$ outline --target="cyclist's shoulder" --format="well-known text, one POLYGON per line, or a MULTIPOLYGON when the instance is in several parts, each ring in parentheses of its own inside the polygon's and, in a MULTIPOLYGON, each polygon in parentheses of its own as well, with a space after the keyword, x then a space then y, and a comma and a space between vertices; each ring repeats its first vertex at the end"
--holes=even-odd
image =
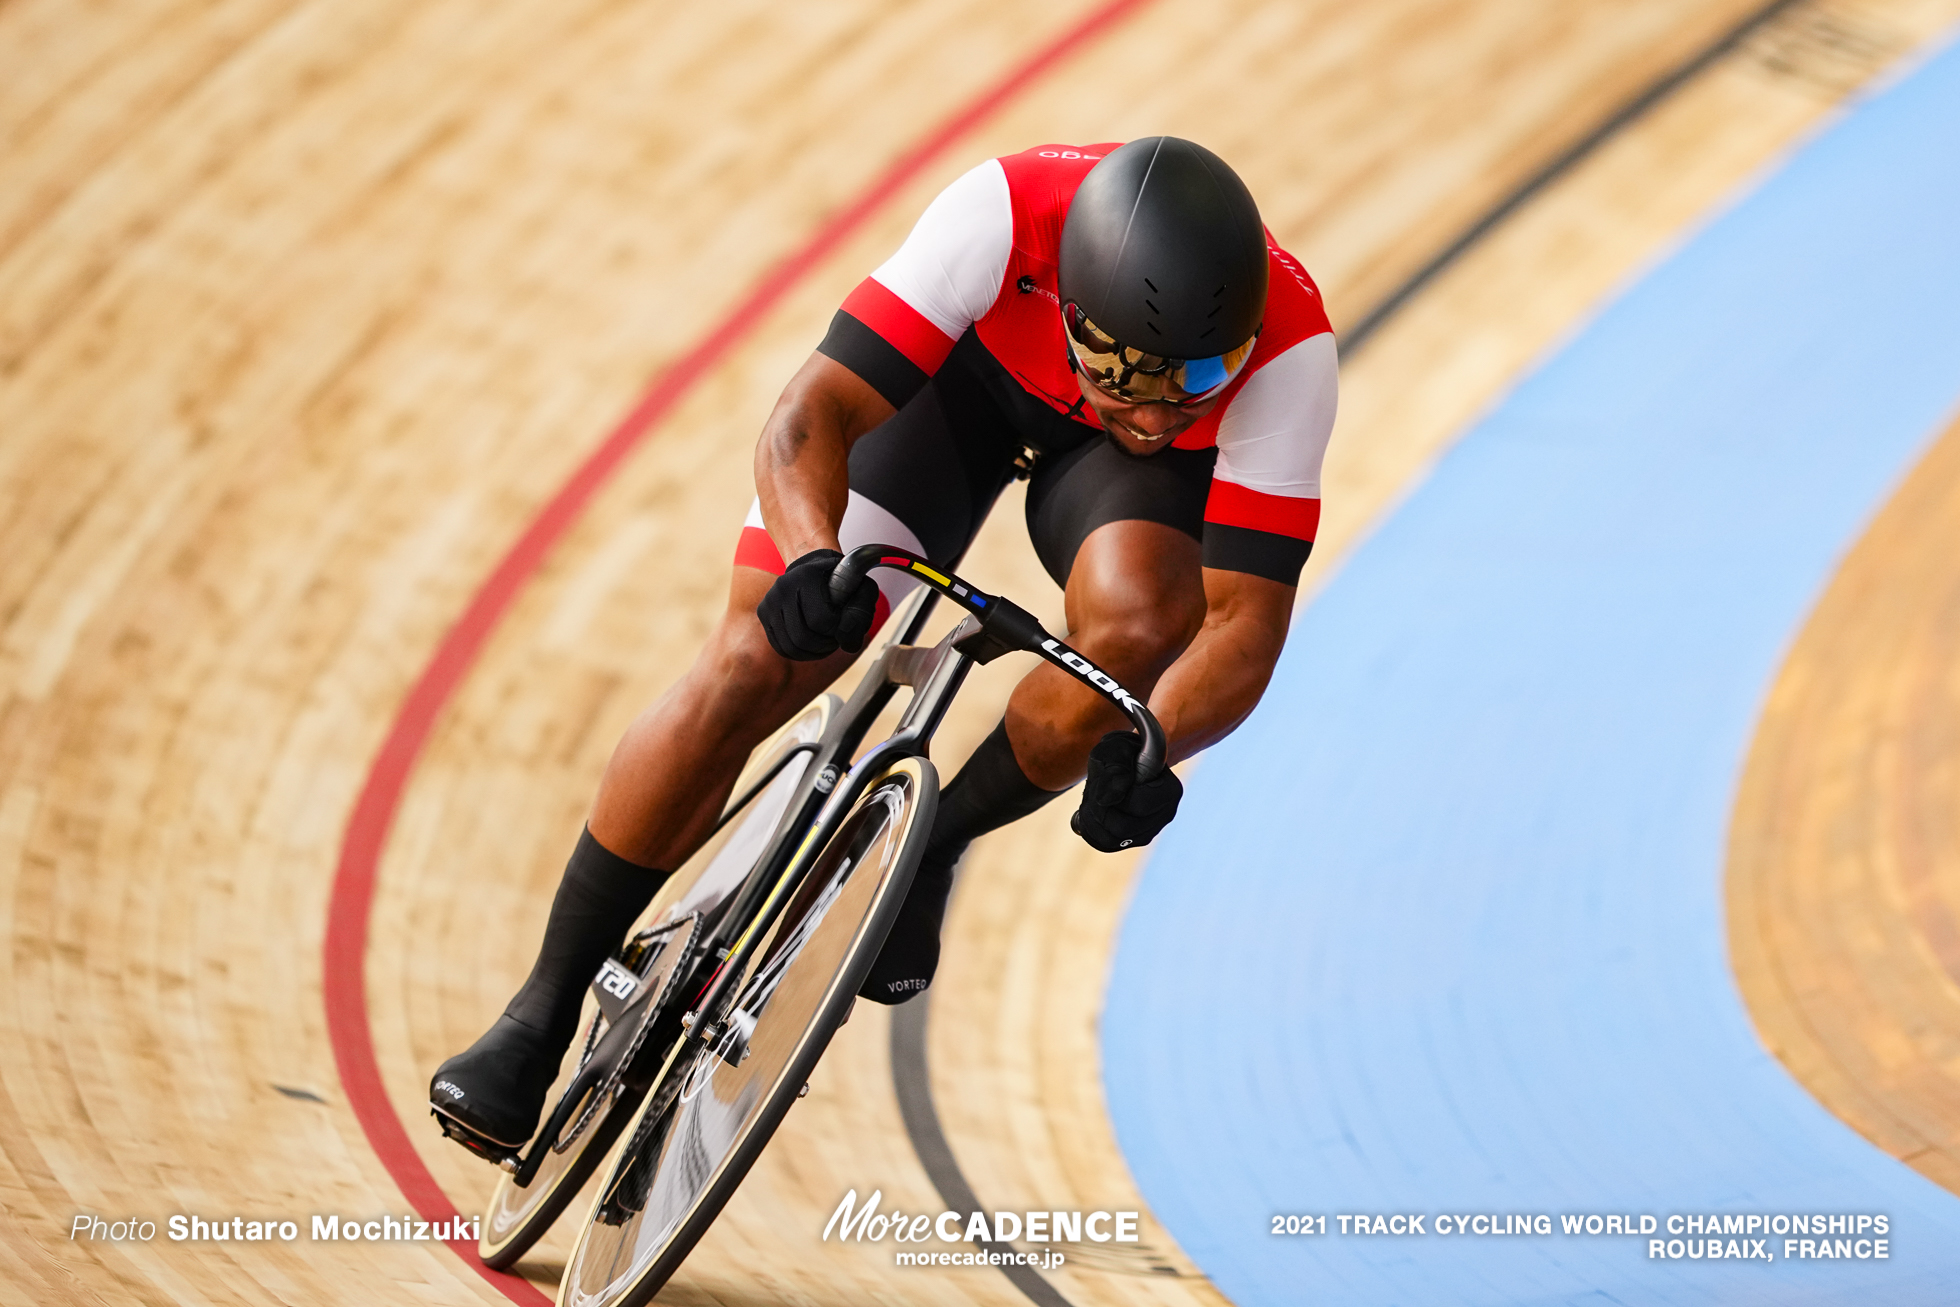
POLYGON ((1053 264, 1059 251, 1062 226, 1070 204, 1085 175, 1120 141, 1083 145, 1047 143, 981 161, 946 185, 927 208, 913 234, 919 244, 945 248, 976 245, 1011 247, 1035 262, 1053 264))
POLYGON ((1252 357, 1220 403, 1175 442, 1179 448, 1205 448, 1219 443, 1221 435, 1243 439, 1280 436, 1267 444, 1273 457, 1305 456, 1325 445, 1339 376, 1331 326, 1319 289, 1302 264, 1268 235, 1269 283, 1267 307, 1252 357))
POLYGON ((1319 288, 1302 263, 1278 244, 1268 229, 1267 238, 1269 287, 1267 303, 1260 338, 1248 367, 1255 371, 1300 343, 1313 337, 1331 333, 1331 323, 1319 288))
POLYGON ((1016 244, 1027 254, 1052 263, 1059 249, 1061 230, 1068 208, 1084 177, 1102 157, 1119 146, 1120 142, 1082 144, 1045 143, 989 161, 998 166, 1006 181, 1010 205, 1014 215, 1016 244))

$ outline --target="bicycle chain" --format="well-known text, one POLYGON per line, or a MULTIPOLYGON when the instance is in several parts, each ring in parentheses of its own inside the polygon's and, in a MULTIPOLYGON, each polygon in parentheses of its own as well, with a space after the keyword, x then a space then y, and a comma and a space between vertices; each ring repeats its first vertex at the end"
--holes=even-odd
POLYGON ((645 1008, 639 1026, 623 1056, 616 1061, 572 1126, 550 1145, 555 1153, 562 1154, 569 1149, 595 1118, 602 1104, 606 1104, 617 1091, 626 1068, 633 1064, 659 1014, 667 1005, 687 968, 686 964, 701 925, 701 918, 697 915, 688 918, 685 932, 678 931, 670 940, 669 947, 678 939, 678 963, 669 970, 659 992, 645 1008))

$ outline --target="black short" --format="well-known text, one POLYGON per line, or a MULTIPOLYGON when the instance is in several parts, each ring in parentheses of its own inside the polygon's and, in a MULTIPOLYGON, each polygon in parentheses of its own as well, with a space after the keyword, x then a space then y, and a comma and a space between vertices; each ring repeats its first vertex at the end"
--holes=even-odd
POLYGON ((1046 409, 1040 414, 1004 411, 992 357, 963 341, 939 372, 890 419, 857 441, 849 457, 850 488, 886 510, 909 528, 933 562, 950 568, 964 554, 999 494, 1015 478, 1024 446, 1036 451, 1026 503, 1028 534, 1044 567, 1064 587, 1081 544, 1096 528, 1120 520, 1156 521, 1204 542, 1204 516, 1216 451, 1169 448, 1144 456, 1130 455, 1099 430, 1046 409))

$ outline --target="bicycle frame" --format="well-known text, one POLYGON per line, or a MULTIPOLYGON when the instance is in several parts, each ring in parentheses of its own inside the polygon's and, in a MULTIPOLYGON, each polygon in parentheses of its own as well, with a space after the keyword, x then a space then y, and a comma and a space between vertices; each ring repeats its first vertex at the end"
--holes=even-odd
MULTIPOLYGON (((874 544, 854 550, 834 570, 830 590, 839 598, 853 591, 875 566, 905 570, 923 582, 920 600, 887 642, 818 742, 792 747, 726 806, 716 829, 734 817, 796 757, 813 752, 814 760, 771 836, 768 851, 717 911, 703 952, 718 963, 680 1021, 681 1032, 710 1046, 722 1047, 739 981, 820 851, 869 787, 901 759, 923 755, 971 667, 1015 650, 1036 653, 1125 711, 1142 736, 1138 777, 1149 780, 1164 769, 1166 740, 1150 709, 1084 656, 1048 634, 1030 613, 1002 597, 987 594, 904 549, 874 544), (901 686, 912 688, 913 696, 892 735, 852 762, 868 730, 901 686), (967 614, 948 635, 930 648, 914 644, 942 595, 967 614)), ((582 1096, 610 1072, 595 1059, 568 1090, 524 1155, 504 1160, 520 1187, 528 1184, 582 1096)), ((668 1035, 642 1043, 641 1048, 667 1048, 665 1064, 671 1064, 677 1050, 668 1035)), ((648 1012, 647 1021, 664 1020, 659 1013, 648 1012)))

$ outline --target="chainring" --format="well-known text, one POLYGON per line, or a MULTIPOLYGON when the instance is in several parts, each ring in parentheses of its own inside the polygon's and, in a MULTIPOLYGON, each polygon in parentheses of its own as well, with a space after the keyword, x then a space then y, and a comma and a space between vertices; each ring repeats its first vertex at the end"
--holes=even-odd
POLYGON ((586 1105, 576 1120, 551 1143, 552 1152, 564 1154, 596 1118, 601 1107, 617 1095, 625 1070, 633 1065, 658 1016, 668 1005, 688 968, 686 964, 700 931, 701 919, 697 914, 675 924, 675 932, 660 955, 676 957, 677 961, 669 970, 658 991, 643 1008, 638 1026, 624 1052, 609 1070, 605 1078, 588 1097, 586 1105))

